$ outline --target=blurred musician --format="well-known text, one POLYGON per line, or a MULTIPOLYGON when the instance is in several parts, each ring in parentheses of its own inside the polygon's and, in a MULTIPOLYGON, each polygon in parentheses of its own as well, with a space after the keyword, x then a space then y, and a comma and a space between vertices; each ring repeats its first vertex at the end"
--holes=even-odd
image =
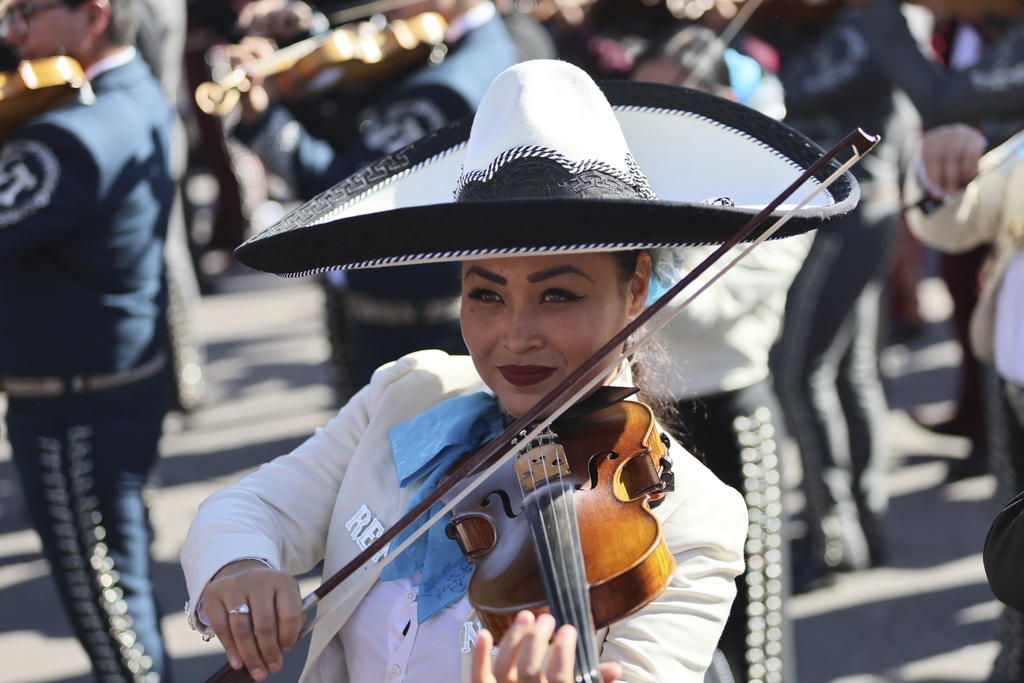
POLYGON ((77 60, 89 81, 74 101, 35 116, 17 130, 0 152, 0 391, 8 396, 6 424, 28 511, 39 535, 67 614, 99 680, 155 683, 169 679, 150 571, 149 546, 152 534, 142 493, 156 464, 163 419, 171 401, 167 342, 164 244, 174 187, 168 156, 172 111, 159 84, 133 46, 140 15, 138 0, 13 0, 0 20, 4 40, 24 59, 36 60, 60 54, 77 60))

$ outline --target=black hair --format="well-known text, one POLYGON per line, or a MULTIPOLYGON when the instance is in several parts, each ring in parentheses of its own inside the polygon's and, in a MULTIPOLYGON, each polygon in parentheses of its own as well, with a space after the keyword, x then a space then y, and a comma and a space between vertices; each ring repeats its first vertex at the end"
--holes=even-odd
MULTIPOLYGON (((679 416, 676 404, 670 397, 665 379, 674 371, 674 362, 667 350, 654 338, 649 339, 643 344, 636 344, 641 332, 637 332, 628 339, 626 343, 632 377, 636 386, 640 389, 639 399, 650 406, 659 424, 675 436, 680 433, 679 416)), ((611 254, 616 261, 621 283, 628 284, 631 280, 636 269, 637 259, 642 250, 612 252, 611 254)))

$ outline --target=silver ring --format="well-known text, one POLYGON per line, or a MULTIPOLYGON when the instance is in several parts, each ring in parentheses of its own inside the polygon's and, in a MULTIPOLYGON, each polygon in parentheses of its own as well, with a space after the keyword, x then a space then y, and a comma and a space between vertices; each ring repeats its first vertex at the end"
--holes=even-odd
POLYGON ((239 614, 248 615, 250 612, 250 608, 248 604, 244 603, 228 611, 229 614, 239 614))

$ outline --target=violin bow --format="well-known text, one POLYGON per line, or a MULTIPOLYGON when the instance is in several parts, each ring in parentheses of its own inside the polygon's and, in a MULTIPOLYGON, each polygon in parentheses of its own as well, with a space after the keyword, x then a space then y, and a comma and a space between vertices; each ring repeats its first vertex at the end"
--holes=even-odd
MULTIPOLYGON (((330 592, 385 549, 404 530, 438 503, 466 478, 471 483, 455 495, 398 546, 377 561, 377 571, 368 573, 360 582, 375 580, 383 567, 447 514, 480 483, 487 479, 517 452, 516 444, 535 438, 566 410, 589 392, 604 378, 606 369, 617 365, 629 356, 622 348, 628 338, 667 308, 666 314, 645 330, 636 345, 645 343, 696 297, 754 248, 776 232, 816 196, 827 188, 872 149, 879 139, 858 128, 847 135, 729 238, 633 320, 523 415, 440 482, 435 490, 407 510, 403 516, 348 563, 302 600, 303 613, 316 605, 330 592), (747 237, 787 199, 845 149, 854 150, 851 157, 753 241, 694 294, 681 302, 672 303, 676 297, 729 251, 747 237), (476 470, 493 459, 483 471, 476 470), (610 364, 605 361, 609 358, 617 359, 610 364)), ((252 683, 253 679, 246 668, 236 670, 226 663, 208 679, 205 683, 252 683)), ((318 614, 302 628, 299 638, 305 637, 325 614, 318 614)))

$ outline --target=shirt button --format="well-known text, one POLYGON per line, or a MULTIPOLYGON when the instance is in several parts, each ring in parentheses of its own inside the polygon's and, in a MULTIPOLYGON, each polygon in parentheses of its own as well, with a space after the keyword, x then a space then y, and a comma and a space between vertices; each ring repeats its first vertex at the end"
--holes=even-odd
POLYGON ((396 678, 401 675, 402 670, 400 666, 396 664, 392 664, 389 668, 389 675, 394 678, 396 678))
POLYGON ((412 591, 408 592, 407 592, 406 596, 405 596, 408 602, 416 602, 418 597, 416 592, 412 591))

